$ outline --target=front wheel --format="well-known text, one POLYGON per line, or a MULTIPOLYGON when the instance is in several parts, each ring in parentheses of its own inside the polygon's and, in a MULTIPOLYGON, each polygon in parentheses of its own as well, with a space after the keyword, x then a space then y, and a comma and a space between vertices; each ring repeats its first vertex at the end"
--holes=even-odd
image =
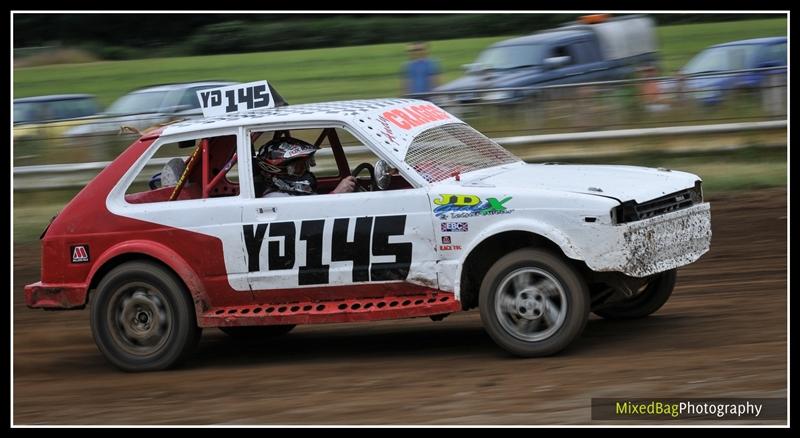
POLYGON ((485 329, 496 343, 511 353, 523 357, 531 357, 551 355, 565 349, 582 331, 588 318, 590 300, 587 286, 578 272, 557 255, 549 251, 540 249, 520 249, 500 258, 489 270, 483 280, 480 291, 479 303, 481 318, 485 329))
POLYGON ((677 269, 673 269, 656 275, 647 283, 643 287, 639 293, 631 298, 594 311, 594 313, 606 319, 632 319, 645 317, 659 310, 667 301, 670 297, 675 286, 677 274, 677 269))
POLYGON ((202 329, 197 326, 192 301, 182 282, 173 273, 158 265, 146 262, 136 261, 122 264, 108 273, 99 284, 92 301, 90 319, 91 329, 98 348, 112 364, 125 371, 150 371, 166 369, 178 364, 190 354, 199 341, 202 329))

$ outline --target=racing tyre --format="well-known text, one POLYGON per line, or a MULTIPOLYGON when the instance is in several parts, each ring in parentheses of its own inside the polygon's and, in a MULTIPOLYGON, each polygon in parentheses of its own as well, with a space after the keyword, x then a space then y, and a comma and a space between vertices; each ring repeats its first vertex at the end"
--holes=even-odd
POLYGON ((592 312, 606 319, 632 319, 645 317, 659 310, 667 301, 670 297, 675 286, 677 274, 677 269, 673 269, 656 275, 645 285, 642 291, 630 299, 616 303, 610 306, 592 312))
POLYGON ((539 249, 520 249, 500 258, 489 270, 482 281, 479 299, 480 314, 484 328, 497 344, 512 354, 523 357, 534 357, 554 354, 568 346, 582 331, 588 318, 590 303, 588 289, 582 277, 559 256, 550 251, 539 249))
POLYGON ((266 339, 283 335, 288 333, 297 326, 295 325, 270 325, 268 326, 252 326, 230 327, 220 327, 220 330, 233 338, 243 340, 255 340, 266 339))
POLYGON ((101 280, 93 297, 90 318, 91 329, 97 346, 109 362, 122 370, 132 372, 161 370, 177 365, 193 351, 199 341, 202 329, 197 326, 194 308, 190 295, 179 278, 164 268, 152 263, 135 261, 122 264, 111 271, 101 280))

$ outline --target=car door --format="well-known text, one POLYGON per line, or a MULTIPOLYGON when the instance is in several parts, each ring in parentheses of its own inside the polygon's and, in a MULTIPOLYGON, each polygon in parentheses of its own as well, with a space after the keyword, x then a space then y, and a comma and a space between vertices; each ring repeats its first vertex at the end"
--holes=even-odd
MULTIPOLYGON (((171 249, 201 276, 207 289, 210 306, 225 304, 250 302, 253 296, 249 293, 224 294, 228 291, 229 278, 237 278, 245 270, 241 266, 242 193, 239 182, 242 165, 236 163, 244 144, 230 128, 211 133, 189 134, 177 137, 159 139, 135 166, 130 175, 125 177, 109 199, 109 210, 115 214, 148 223, 163 225, 149 230, 147 238, 171 249)), ((246 287, 234 292, 249 292, 246 287)))
MULTIPOLYGON (((411 283, 434 289, 438 287, 435 270, 436 260, 432 219, 426 189, 421 187, 387 191, 258 198, 254 196, 244 201, 242 235, 247 271, 246 280, 236 285, 256 292, 256 299, 281 293, 287 297, 307 297, 310 291, 330 291, 329 298, 339 293, 375 295, 411 283)), ((358 163, 349 163, 351 169, 358 163)))
POLYGON ((595 39, 584 39, 575 42, 574 46, 577 58, 577 62, 581 67, 581 82, 590 82, 617 79, 614 71, 610 68, 608 63, 602 59, 600 49, 595 39))

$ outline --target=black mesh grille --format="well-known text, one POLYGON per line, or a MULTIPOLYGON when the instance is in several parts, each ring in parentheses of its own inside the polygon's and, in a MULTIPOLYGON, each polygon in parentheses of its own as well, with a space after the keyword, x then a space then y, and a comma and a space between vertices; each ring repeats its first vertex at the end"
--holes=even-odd
POLYGON ((624 223, 647 219, 690 207, 697 204, 702 203, 702 192, 699 182, 694 188, 686 189, 652 200, 637 205, 634 201, 628 201, 615 208, 612 214, 616 219, 616 223, 624 223))
POLYGON ((694 204, 692 193, 693 189, 687 189, 650 201, 640 204, 635 207, 638 215, 638 219, 645 219, 689 207, 694 204))

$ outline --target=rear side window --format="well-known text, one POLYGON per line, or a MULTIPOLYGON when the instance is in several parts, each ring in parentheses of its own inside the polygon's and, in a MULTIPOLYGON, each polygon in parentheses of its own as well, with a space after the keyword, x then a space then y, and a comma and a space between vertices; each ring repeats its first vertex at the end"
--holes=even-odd
POLYGON ((88 116, 98 113, 98 109, 95 103, 92 99, 69 99, 71 100, 56 101, 52 103, 53 116, 58 119, 67 119, 88 116))
POLYGON ((210 88, 207 86, 202 87, 198 87, 185 90, 183 95, 177 105, 182 107, 187 105, 189 109, 196 109, 200 108, 200 102, 197 96, 197 91, 198 91, 210 88))
POLYGON ((189 200, 233 196, 239 196, 239 187, 236 150, 236 135, 198 138, 193 140, 161 144, 140 173, 126 191, 126 201, 130 203, 150 203, 189 200))

